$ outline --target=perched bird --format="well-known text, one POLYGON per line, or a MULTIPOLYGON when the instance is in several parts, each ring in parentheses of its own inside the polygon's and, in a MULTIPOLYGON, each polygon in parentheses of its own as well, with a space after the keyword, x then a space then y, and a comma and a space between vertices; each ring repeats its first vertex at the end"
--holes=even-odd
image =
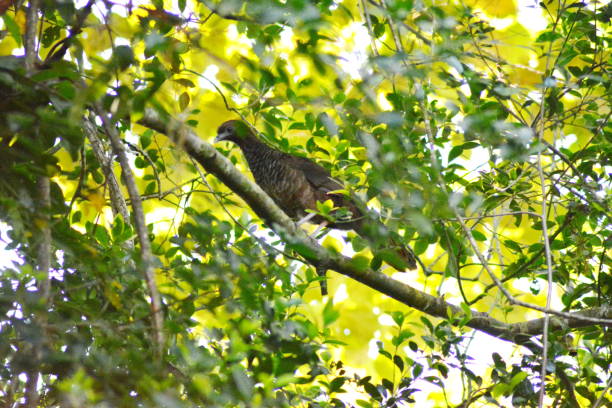
MULTIPOLYGON (((366 238, 371 237, 373 228, 383 224, 364 215, 353 199, 336 191, 345 189, 343 185, 332 178, 329 171, 309 159, 288 154, 275 149, 260 141, 248 125, 239 120, 228 120, 218 127, 216 141, 230 141, 236 143, 242 151, 256 182, 288 216, 296 220, 306 219, 311 222, 338 229, 353 230, 366 238), (334 206, 343 209, 338 218, 331 221, 319 215, 309 214, 306 210, 317 210, 317 201, 322 202, 332 200, 334 206)), ((410 249, 400 244, 396 244, 391 237, 390 246, 410 270, 416 268, 415 256, 410 249)), ((323 279, 321 286, 322 293, 327 294, 323 279)), ((325 271, 318 271, 321 275, 325 271)))

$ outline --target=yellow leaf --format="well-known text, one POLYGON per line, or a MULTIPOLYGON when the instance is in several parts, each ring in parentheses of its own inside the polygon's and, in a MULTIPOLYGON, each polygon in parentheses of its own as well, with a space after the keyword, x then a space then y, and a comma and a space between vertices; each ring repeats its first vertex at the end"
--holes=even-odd
POLYGON ((34 220, 34 224, 38 229, 42 229, 46 227, 48 223, 47 222, 47 221, 41 218, 35 218, 34 220))
POLYGON ((108 286, 104 288, 104 293, 106 297, 113 306, 117 309, 122 309, 121 297, 113 290, 109 287, 108 286))
POLYGON ((49 177, 53 177, 58 175, 60 173, 59 169, 57 165, 47 164, 45 167, 47 176, 49 177))
POLYGON ((87 199, 95 209, 99 212, 103 211, 102 210, 106 205, 106 200, 103 194, 100 194, 100 193, 96 191, 87 195, 86 196, 87 199))
POLYGON ((186 249, 190 251, 193 251, 195 248, 195 241, 194 241, 191 239, 187 239, 183 244, 186 249))
POLYGON ((16 14, 14 18, 15 23, 19 26, 21 34, 25 34, 26 20, 26 16, 25 12, 20 9, 16 14))
POLYGON ((329 235, 327 235, 322 244, 323 247, 339 253, 343 251, 342 250, 344 246, 345 245, 335 238, 329 235))
POLYGON ((502 18, 510 16, 516 14, 516 5, 514 0, 504 0, 492 2, 487 0, 466 0, 465 4, 474 8, 481 9, 488 15, 493 17, 502 18))

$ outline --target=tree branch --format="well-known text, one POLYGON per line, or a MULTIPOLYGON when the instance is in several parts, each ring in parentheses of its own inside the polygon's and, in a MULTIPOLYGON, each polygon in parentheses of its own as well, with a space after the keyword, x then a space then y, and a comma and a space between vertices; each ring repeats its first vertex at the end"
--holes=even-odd
MULTIPOLYGON (((357 267, 350 258, 329 252, 296 226, 293 222, 272 200, 261 188, 237 170, 231 162, 211 145, 198 137, 193 130, 175 119, 162 115, 151 109, 147 109, 138 123, 144 126, 166 135, 181 147, 207 171, 213 174, 233 191, 244 199, 257 215, 261 218, 291 246, 299 246, 306 249, 301 252, 308 262, 316 266, 323 266, 360 282, 408 306, 433 316, 447 319, 450 313, 454 315, 465 315, 463 309, 438 298, 395 280, 381 273, 371 270, 357 267)), ((528 327, 535 331, 527 333, 520 332, 521 326, 505 323, 491 317, 486 313, 471 311, 472 317, 466 325, 494 336, 518 344, 529 344, 529 337, 540 333, 535 332, 538 323, 528 327)), ((606 319, 612 318, 612 308, 597 312, 604 315, 606 319)), ((575 319, 588 318, 588 314, 579 312, 584 314, 567 314, 575 319)), ((571 319, 570 325, 577 323, 571 319)), ((583 320, 580 324, 585 325, 583 320)))
MULTIPOLYGON (((49 271, 51 266, 51 244, 50 209, 51 205, 50 190, 50 181, 47 175, 43 174, 38 176, 37 187, 39 196, 38 211, 38 216, 41 221, 40 236, 37 245, 37 268, 41 277, 38 283, 43 311, 35 315, 34 321, 39 324, 43 333, 46 331, 47 321, 47 304, 50 293, 49 271)), ((30 0, 26 14, 25 45, 25 60, 26 76, 30 77, 35 71, 35 64, 37 60, 36 39, 36 30, 38 23, 39 0, 30 0)), ((38 406, 40 396, 38 388, 42 352, 40 344, 36 343, 32 347, 32 357, 33 361, 32 368, 27 371, 27 380, 24 393, 25 397, 24 408, 34 408, 38 406)), ((32 129, 33 137, 36 137, 36 130, 32 129)))
POLYGON ((32 74, 37 59, 36 42, 36 29, 38 21, 39 0, 29 0, 29 6, 26 12, 26 26, 24 46, 25 46, 25 67, 28 74, 32 74))
POLYGON ((489 264, 480 250, 470 230, 459 213, 455 208, 455 214, 458 219, 459 223, 465 234, 475 254, 490 277, 506 298, 510 304, 519 306, 562 317, 567 319, 571 319, 575 318, 580 319, 594 323, 601 324, 611 325, 612 321, 608 318, 601 319, 564 312, 554 310, 549 307, 543 307, 519 300, 514 296, 504 287, 502 282, 491 269, 489 264))
POLYGON ((113 171, 112 166, 113 161, 111 157, 107 157, 104 146, 97 134, 97 128, 92 117, 85 119, 83 123, 85 134, 90 143, 93 152, 104 173, 105 179, 109 189, 111 206, 114 216, 121 215, 125 224, 130 224, 129 214, 126 203, 117 180, 113 171))
POLYGON ((204 0, 202 3, 214 14, 223 19, 236 21, 240 21, 252 23, 256 23, 255 21, 245 16, 238 15, 229 13, 225 13, 217 9, 215 6, 204 0))
POLYGON ((163 312, 161 306, 161 298, 155 281, 153 257, 141 200, 125 149, 120 139, 119 134, 99 102, 95 103, 94 108, 101 120, 105 131, 111 143, 114 152, 117 156, 122 169, 122 176, 129 194, 134 214, 134 222, 136 231, 140 244, 140 249, 143 272, 151 300, 152 323, 154 334, 154 341, 158 357, 161 356, 164 346, 163 321, 163 312))
POLYGON ((69 35, 52 46, 50 51, 48 53, 43 65, 48 67, 50 63, 61 60, 65 55, 76 36, 81 33, 84 24, 86 19, 90 13, 95 0, 89 0, 87 4, 80 11, 77 15, 76 19, 69 31, 69 35))

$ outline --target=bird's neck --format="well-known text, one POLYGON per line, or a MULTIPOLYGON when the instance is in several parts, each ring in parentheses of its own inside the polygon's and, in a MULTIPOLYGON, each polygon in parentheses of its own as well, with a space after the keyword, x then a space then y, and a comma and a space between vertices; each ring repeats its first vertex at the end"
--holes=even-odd
POLYGON ((270 166, 278 162, 277 159, 280 152, 257 139, 255 136, 248 136, 248 138, 243 139, 239 145, 243 153, 251 171, 258 183, 265 181, 265 174, 270 173, 270 166))
POLYGON ((260 155, 270 151, 274 151, 274 149, 262 142, 253 135, 249 135, 241 140, 238 144, 241 149, 247 158, 247 160, 255 155, 260 155))

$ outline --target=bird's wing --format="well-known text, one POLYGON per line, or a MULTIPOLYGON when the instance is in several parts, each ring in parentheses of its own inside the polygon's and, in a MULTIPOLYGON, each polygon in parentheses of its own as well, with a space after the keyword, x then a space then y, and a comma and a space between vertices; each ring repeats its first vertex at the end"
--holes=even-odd
MULTIPOLYGON (((332 193, 332 191, 343 190, 344 186, 340 183, 332 178, 330 172, 321 166, 308 159, 296 156, 286 155, 286 164, 290 167, 302 173, 312 188, 312 193, 314 200, 323 202, 331 198, 335 207, 343 207, 349 210, 351 214, 347 220, 343 214, 337 222, 329 224, 331 228, 346 229, 355 229, 360 227, 361 221, 362 213, 352 199, 342 194, 332 193)), ((309 209, 317 210, 314 204, 309 209)))
POLYGON ((310 184, 318 190, 326 193, 332 191, 344 189, 344 186, 332 178, 330 172, 323 167, 306 158, 290 155, 285 155, 287 165, 302 172, 310 184))

